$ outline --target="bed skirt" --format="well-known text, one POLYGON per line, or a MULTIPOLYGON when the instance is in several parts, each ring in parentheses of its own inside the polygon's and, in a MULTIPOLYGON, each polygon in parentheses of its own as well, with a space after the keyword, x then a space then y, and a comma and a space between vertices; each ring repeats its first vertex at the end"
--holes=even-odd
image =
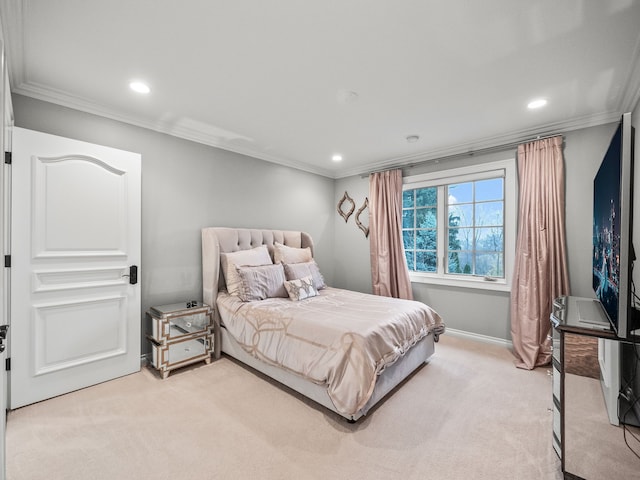
POLYGON ((430 334, 422 339, 394 363, 386 368, 377 378, 375 387, 371 397, 363 409, 353 415, 345 416, 336 410, 329 396, 325 385, 319 385, 280 368, 270 365, 248 354, 233 338, 224 327, 219 329, 221 333, 222 352, 250 367, 262 373, 332 411, 351 421, 356 421, 364 415, 415 370, 429 360, 435 350, 434 335, 430 334))

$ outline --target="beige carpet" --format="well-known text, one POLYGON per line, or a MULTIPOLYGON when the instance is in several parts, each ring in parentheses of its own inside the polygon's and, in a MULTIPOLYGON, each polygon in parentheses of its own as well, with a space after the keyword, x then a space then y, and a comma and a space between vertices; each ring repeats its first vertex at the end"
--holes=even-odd
MULTIPOLYGON (((625 446, 622 427, 612 426, 609 421, 599 379, 567 374, 565 384, 566 400, 573 408, 567 410, 565 443, 566 455, 566 467, 569 472, 590 479, 640 479, 640 460, 625 446)), ((628 427, 627 440, 640 453, 640 442, 634 439, 631 434, 640 437, 640 428, 628 427)))
POLYGON ((200 479, 483 479, 560 480, 559 462, 551 446, 551 379, 545 368, 530 372, 514 368, 511 354, 503 348, 444 335, 436 348, 436 356, 365 418, 354 425, 226 359, 173 373, 165 381, 149 370, 10 412, 7 429, 7 471, 9 480, 200 479))

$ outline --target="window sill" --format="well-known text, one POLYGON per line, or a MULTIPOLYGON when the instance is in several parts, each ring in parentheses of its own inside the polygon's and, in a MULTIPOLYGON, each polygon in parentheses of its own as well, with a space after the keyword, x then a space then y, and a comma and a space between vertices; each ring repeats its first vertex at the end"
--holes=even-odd
POLYGON ((493 281, 489 281, 485 280, 481 277, 473 277, 469 278, 459 277, 446 277, 448 278, 421 273, 410 272, 409 276, 412 283, 421 283, 448 286, 496 291, 510 292, 511 288, 505 279, 501 279, 493 281))

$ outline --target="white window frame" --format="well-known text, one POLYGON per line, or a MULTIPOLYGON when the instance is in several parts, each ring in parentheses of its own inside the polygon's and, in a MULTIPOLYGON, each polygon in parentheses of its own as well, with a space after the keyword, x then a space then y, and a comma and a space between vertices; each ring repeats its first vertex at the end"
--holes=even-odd
POLYGON ((429 173, 403 177, 403 191, 436 186, 444 188, 438 188, 438 215, 437 240, 438 250, 437 269, 436 273, 408 271, 412 282, 501 291, 510 291, 515 257, 515 250, 517 231, 517 212, 518 208, 517 187, 517 175, 515 158, 429 173), (453 184, 498 177, 504 177, 504 278, 489 278, 482 276, 460 275, 445 273, 445 242, 446 222, 448 217, 445 212, 446 204, 444 196, 445 185, 453 184))

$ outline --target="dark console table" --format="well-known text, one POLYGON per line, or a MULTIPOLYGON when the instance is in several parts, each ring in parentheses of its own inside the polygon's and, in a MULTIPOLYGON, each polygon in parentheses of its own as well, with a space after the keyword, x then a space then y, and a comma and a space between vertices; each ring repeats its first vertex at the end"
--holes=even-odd
MULTIPOLYGON (((600 478, 614 479, 639 478, 614 472, 627 470, 637 476, 640 471, 640 463, 630 451, 626 451, 621 427, 609 423, 618 421, 608 413, 605 399, 607 392, 600 385, 602 378, 587 378, 568 374, 567 369, 567 337, 574 338, 573 335, 602 339, 610 342, 600 341, 600 347, 591 361, 597 364, 603 361, 603 346, 609 345, 615 352, 612 358, 618 355, 618 343, 623 343, 610 328, 600 325, 586 323, 580 320, 578 313, 578 302, 591 299, 570 296, 555 299, 551 316, 552 332, 553 404, 553 446, 561 461, 564 478, 588 480, 600 478), (588 389, 574 392, 567 398, 567 385, 568 375, 576 385, 587 385, 588 389), (573 428, 568 442, 567 417, 577 424, 577 428, 573 428), (589 414, 582 415, 579 409, 585 408, 589 404, 589 414), (612 458, 607 452, 615 452, 619 457, 612 458), (593 439, 584 438, 592 433, 597 437, 593 439), (590 445, 591 451, 585 451, 584 445, 590 445), (607 467, 607 462, 612 462, 612 468, 607 467), (599 469, 606 473, 603 477, 599 469)), ((617 390, 608 394, 614 395, 617 403, 617 390)))

